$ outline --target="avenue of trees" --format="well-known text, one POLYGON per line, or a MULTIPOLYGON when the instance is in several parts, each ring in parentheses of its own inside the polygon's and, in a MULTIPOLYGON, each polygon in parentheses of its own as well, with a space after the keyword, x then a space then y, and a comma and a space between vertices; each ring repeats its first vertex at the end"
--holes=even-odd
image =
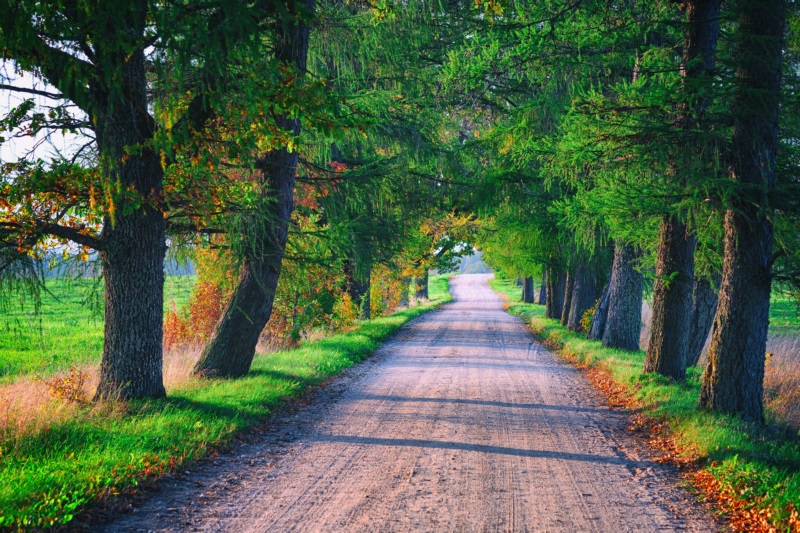
POLYGON ((615 349, 639 350, 643 294, 652 292, 652 325, 643 368, 681 382, 711 337, 699 406, 762 421, 765 353, 770 293, 777 286, 791 291, 798 283, 797 120, 798 25, 794 7, 782 0, 537 1, 370 2, 317 0, 193 1, 1 0, 0 39, 4 64, 0 92, 16 97, 0 118, 1 142, 32 145, 65 133, 72 146, 62 152, 35 150, 3 163, 0 191, 0 294, 35 287, 42 261, 57 252, 78 261, 98 257, 105 291, 105 335, 98 397, 140 398, 165 396, 162 373, 164 338, 163 288, 165 255, 190 256, 201 266, 198 285, 223 299, 194 371, 201 376, 238 377, 247 373, 265 329, 283 323, 293 334, 347 304, 363 319, 380 310, 379 290, 400 286, 396 304, 408 303, 412 277, 419 297, 425 297, 428 268, 447 267, 468 241, 481 249, 493 266, 522 279, 524 300, 546 302, 546 315, 615 349))

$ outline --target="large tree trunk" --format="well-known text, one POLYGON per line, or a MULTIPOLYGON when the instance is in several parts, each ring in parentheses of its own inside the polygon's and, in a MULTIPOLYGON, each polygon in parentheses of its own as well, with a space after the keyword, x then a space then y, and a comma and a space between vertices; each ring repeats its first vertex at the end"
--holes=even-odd
POLYGON ((608 310, 605 328, 602 339, 603 346, 628 350, 639 350, 639 339, 641 331, 641 318, 643 283, 642 275, 633 268, 637 255, 632 246, 618 244, 615 248, 610 282, 608 310))
POLYGON ((547 297, 547 288, 546 290, 547 282, 547 275, 545 270, 543 273, 543 277, 539 292, 538 299, 538 304, 542 305, 546 305, 547 297))
POLYGON ((667 215, 661 221, 653 298, 653 311, 650 336, 644 366, 644 372, 654 372, 679 380, 685 379, 688 354, 694 268, 694 253, 696 238, 690 228, 672 215, 667 215))
POLYGON ((575 331, 582 331, 581 321, 583 314, 595 304, 597 297, 597 290, 595 277, 591 269, 585 265, 581 265, 577 270, 572 295, 572 301, 567 325, 570 330, 575 331))
MULTIPOLYGON (((280 149, 270 151, 257 161, 257 168, 260 175, 262 195, 265 206, 262 213, 249 218, 242 226, 245 254, 237 286, 194 370, 196 374, 232 377, 242 376, 248 372, 253 360, 258 339, 270 317, 284 253, 293 203, 293 193, 298 156, 297 150, 280 149)), ((279 61, 296 66, 301 71, 305 70, 311 24, 293 21, 287 16, 276 28, 275 54, 279 61)), ((289 131, 295 136, 299 135, 300 120, 283 114, 275 119, 280 130, 289 131)), ((313 0, 303 0, 286 6, 291 11, 313 10, 313 0)))
POLYGON ((416 300, 427 300, 429 297, 429 273, 426 267, 423 274, 415 277, 415 296, 416 300))
MULTIPOLYGON (((119 90, 112 89, 102 100, 106 105, 97 110, 96 130, 98 147, 108 165, 111 188, 138 193, 143 202, 140 207, 130 205, 131 199, 122 196, 115 198, 116 218, 105 218, 100 253, 105 286, 105 302, 104 343, 99 383, 95 398, 153 398, 165 396, 162 374, 162 362, 164 258, 166 250, 164 215, 159 201, 163 185, 163 171, 158 157, 151 147, 155 127, 147 111, 147 90, 143 51, 136 51, 120 59, 122 78, 119 90), (139 147, 138 151, 130 153, 129 147, 139 147)), ((134 31, 144 32, 146 10, 142 7, 131 22, 134 31)))
POLYGON ((709 351, 709 362, 703 377, 700 404, 713 410, 741 415, 744 419, 759 422, 763 420, 763 384, 771 284, 771 263, 773 234, 768 199, 776 184, 776 154, 778 147, 778 124, 781 84, 781 62, 785 16, 784 0, 743 0, 736 4, 737 32, 733 56, 738 78, 732 103, 733 129, 730 170, 733 182, 740 187, 731 207, 725 214, 725 236, 722 281, 709 351))
POLYGON ((605 286, 600 297, 587 334, 587 338, 594 340, 601 340, 605 330, 609 307, 610 280, 605 286))
MULTIPOLYGON (((659 248, 654 290, 653 317, 645 364, 645 372, 655 372, 679 380, 684 380, 689 356, 689 341, 696 238, 692 229, 673 215, 667 215, 662 221, 659 236, 659 248)), ((705 156, 702 151, 703 139, 697 140, 695 131, 706 131, 705 112, 711 104, 710 88, 713 82, 721 0, 691 0, 685 3, 687 21, 681 65, 683 99, 679 108, 678 127, 686 133, 676 156, 676 172, 683 185, 691 175, 691 169, 704 161, 705 156)))
POLYGON ((563 301, 563 305, 560 320, 561 324, 565 326, 567 325, 572 301, 572 297, 575 281, 575 271, 567 271, 563 301))
POLYGON ((535 298, 534 283, 534 279, 530 276, 525 276, 523 281, 522 302, 527 303, 534 303, 535 298))
POLYGON ((546 318, 560 319, 563 310, 565 289, 566 289, 566 272, 553 268, 548 269, 546 280, 547 282, 547 288, 546 309, 545 314, 546 318))

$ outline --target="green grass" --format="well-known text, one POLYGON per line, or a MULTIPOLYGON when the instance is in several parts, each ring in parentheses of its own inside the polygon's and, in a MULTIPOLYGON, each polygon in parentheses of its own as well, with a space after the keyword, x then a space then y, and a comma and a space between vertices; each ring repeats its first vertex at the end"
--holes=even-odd
POLYGON ((260 424, 283 403, 369 356, 386 338, 408 321, 450 299, 446 276, 432 276, 430 282, 430 303, 406 309, 387 317, 361 323, 353 331, 306 344, 297 349, 258 355, 249 374, 242 379, 194 381, 173 392, 167 400, 129 403, 122 414, 104 411, 102 407, 86 407, 71 418, 36 433, 0 440, 0 527, 38 528, 67 523, 82 509, 104 495, 127 491, 146 479, 207 455, 212 450, 230 441, 233 436, 260 424))
POLYGON ((697 408, 700 388, 700 369, 691 368, 686 383, 676 384, 656 374, 643 374, 644 351, 630 352, 606 348, 598 341, 588 340, 585 335, 569 331, 558 321, 544 318, 544 306, 518 303, 520 289, 511 280, 493 280, 489 282, 495 290, 509 298, 509 311, 526 319, 538 336, 558 346, 581 364, 598 366, 607 371, 616 382, 624 386, 630 395, 641 403, 644 413, 666 423, 687 453, 701 458, 705 469, 726 487, 732 488, 744 500, 757 507, 771 509, 775 526, 782 530, 790 530, 788 504, 798 505, 800 501, 800 443, 797 438, 780 433, 771 428, 758 428, 733 417, 711 413, 697 408))
POLYGON ((773 292, 770 304, 770 324, 769 331, 770 335, 800 335, 800 315, 798 311, 798 301, 790 295, 773 292))
MULTIPOLYGON (((0 311, 0 383, 7 383, 25 375, 47 376, 75 365, 99 363, 102 352, 103 338, 103 287, 97 280, 53 278, 46 281, 47 291, 43 293, 39 313, 35 312, 30 301, 13 301, 0 311)), ((194 276, 167 276, 165 283, 165 308, 180 307, 187 302, 194 286, 194 276)))

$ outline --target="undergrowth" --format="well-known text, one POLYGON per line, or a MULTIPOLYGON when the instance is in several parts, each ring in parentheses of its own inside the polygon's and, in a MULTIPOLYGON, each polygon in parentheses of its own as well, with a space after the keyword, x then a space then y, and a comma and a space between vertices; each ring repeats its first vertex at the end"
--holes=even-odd
POLYGON ((733 525, 740 529, 764 528, 768 530, 770 526, 781 531, 800 531, 800 520, 797 510, 800 499, 800 439, 796 432, 771 425, 760 427, 746 423, 737 418, 698 409, 701 369, 690 368, 687 380, 679 385, 657 374, 643 374, 644 351, 631 352, 607 348, 598 341, 588 340, 584 334, 572 332, 555 320, 544 318, 544 305, 517 303, 520 289, 511 280, 491 280, 490 284, 494 290, 508 297, 510 312, 524 318, 536 335, 578 366, 602 370, 614 381, 644 414, 663 424, 677 444, 683 459, 693 461, 706 476, 711 476, 717 485, 718 499, 724 508, 735 511, 733 525))
POLYGON ((137 485, 203 457, 230 441, 234 436, 261 424, 283 404, 367 357, 391 334, 408 321, 450 299, 446 276, 433 276, 430 281, 431 299, 428 303, 399 311, 393 315, 362 323, 349 332, 307 343, 296 349, 257 355, 249 375, 236 380, 222 379, 192 380, 173 391, 166 400, 123 403, 106 402, 75 406, 71 416, 31 433, 8 432, 0 436, 0 527, 11 529, 38 529, 66 524, 93 502, 135 489, 137 485))

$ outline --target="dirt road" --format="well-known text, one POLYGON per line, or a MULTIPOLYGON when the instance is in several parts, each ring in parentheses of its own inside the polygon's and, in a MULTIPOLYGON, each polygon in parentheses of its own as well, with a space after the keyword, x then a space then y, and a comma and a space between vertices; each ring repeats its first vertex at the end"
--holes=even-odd
POLYGON ((320 393, 312 404, 278 422, 277 429, 171 485, 133 514, 109 526, 108 531, 163 530, 238 531, 594 531, 716 530, 717 526, 685 490, 676 487, 677 476, 671 468, 653 462, 625 430, 626 416, 608 409, 583 376, 537 343, 520 320, 504 312, 502 300, 489 289, 486 275, 464 275, 451 280, 455 301, 409 324, 368 361, 320 393))

